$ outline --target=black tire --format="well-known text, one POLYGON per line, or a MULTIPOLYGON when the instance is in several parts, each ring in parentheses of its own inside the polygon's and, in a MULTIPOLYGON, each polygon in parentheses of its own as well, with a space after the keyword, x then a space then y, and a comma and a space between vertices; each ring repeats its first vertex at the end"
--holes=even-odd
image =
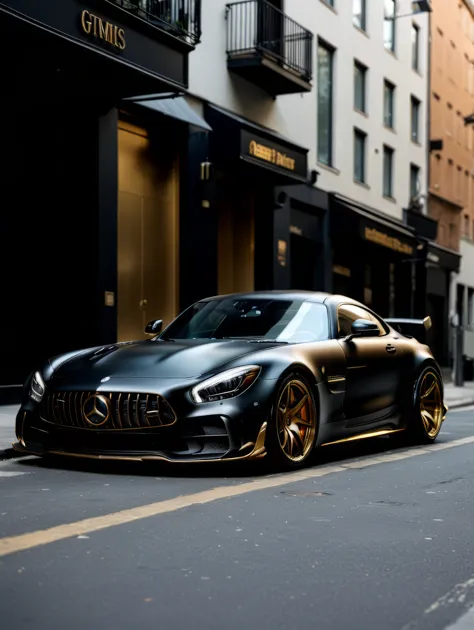
POLYGON ((413 388, 411 404, 409 414, 407 429, 407 436, 412 442, 420 444, 429 444, 435 442, 440 432, 445 414, 445 409, 443 401, 443 385, 441 377, 437 369, 433 365, 428 365, 423 368, 418 375, 413 388))
POLYGON ((289 470, 301 468, 309 463, 312 457, 317 438, 318 430, 317 406, 313 389, 308 379, 300 373, 290 373, 280 383, 276 391, 267 429, 267 444, 268 462, 272 468, 280 470, 289 470), (299 404, 303 405, 298 410, 299 404))

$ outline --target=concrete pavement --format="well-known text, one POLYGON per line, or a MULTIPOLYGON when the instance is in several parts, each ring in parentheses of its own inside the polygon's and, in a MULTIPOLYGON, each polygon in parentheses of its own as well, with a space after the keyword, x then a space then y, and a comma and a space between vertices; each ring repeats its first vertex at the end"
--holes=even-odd
POLYGON ((466 612, 474 602, 474 568, 472 479, 474 475, 474 427, 471 410, 461 410, 450 413, 436 446, 393 450, 393 443, 386 439, 323 449, 317 466, 295 474, 267 475, 255 469, 186 467, 177 471, 168 467, 118 466, 103 462, 59 462, 51 465, 33 457, 0 462, 0 617, 6 627, 53 630, 113 627, 119 630, 154 624, 174 630, 205 629, 313 630, 428 630, 463 629, 472 617, 466 612), (17 537, 27 533, 25 550, 5 554, 5 537, 17 537))
POLYGON ((469 405, 474 404, 474 382, 466 382, 463 387, 456 387, 451 383, 445 383, 445 401, 449 408, 453 409, 469 405))

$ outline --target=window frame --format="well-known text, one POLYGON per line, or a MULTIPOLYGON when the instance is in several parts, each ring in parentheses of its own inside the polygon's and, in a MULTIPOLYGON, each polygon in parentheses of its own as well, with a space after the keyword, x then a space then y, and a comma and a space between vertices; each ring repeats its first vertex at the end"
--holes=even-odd
POLYGON ((317 139, 317 161, 322 164, 332 168, 334 165, 334 139, 333 135, 334 119, 334 66, 336 49, 324 39, 318 38, 317 47, 317 139), (329 97, 329 114, 327 144, 327 158, 323 156, 320 142, 321 138, 320 129, 320 121, 321 103, 320 96, 322 91, 320 88, 320 49, 323 49, 328 54, 329 60, 329 78, 330 82, 329 97))
POLYGON ((410 130, 411 140, 413 143, 420 144, 420 123, 421 101, 415 96, 411 94, 410 101, 410 130), (415 124, 416 122, 416 127, 414 130, 415 124))
POLYGON ((359 127, 354 127, 353 136, 353 142, 354 146, 353 151, 353 180, 359 184, 367 185, 367 167, 366 163, 367 159, 367 142, 368 134, 364 131, 358 128, 359 127), (356 169, 356 162, 357 164, 356 156, 357 140, 358 138, 363 139, 362 173, 362 177, 360 180, 357 176, 356 169))
POLYGON ((383 196, 390 199, 394 199, 393 189, 394 177, 394 163, 395 149, 388 145, 384 144, 383 147, 383 196), (386 166, 385 159, 386 155, 390 155, 390 162, 389 185, 389 192, 387 192, 385 188, 386 178, 386 166))
POLYGON ((367 0, 353 0, 353 25, 360 30, 367 33, 367 0), (360 14, 356 14, 355 9, 355 3, 360 1, 360 14), (356 20, 356 16, 360 15, 360 24, 356 20))
POLYGON ((410 175, 409 179, 410 185, 410 199, 414 199, 419 193, 418 194, 415 190, 415 194, 411 194, 413 193, 412 182, 413 184, 412 176, 413 172, 416 172, 418 176, 419 176, 421 172, 421 168, 417 165, 413 163, 410 163, 410 175))
POLYGON ((354 59, 354 70, 353 103, 354 109, 359 112, 363 114, 367 114, 367 83, 368 67, 357 59, 354 59), (357 101, 357 96, 356 92, 357 82, 356 73, 358 72, 362 80, 361 87, 362 91, 361 96, 361 103, 362 107, 359 107, 357 101))
POLYGON ((383 121, 384 127, 391 130, 395 130, 395 102, 396 86, 386 78, 384 79, 383 94, 383 121), (387 94, 390 94, 390 101, 391 109, 390 113, 391 123, 387 125, 386 116, 386 98, 387 94))
POLYGON ((420 26, 414 22, 412 22, 411 32, 412 38, 411 43, 412 63, 412 70, 413 70, 419 73, 420 71, 420 26), (415 34, 415 39, 413 39, 414 32, 415 34))
POLYGON ((391 38, 390 45, 387 45, 385 38, 385 32, 383 39, 384 48, 393 54, 395 54, 396 50, 396 26, 397 4, 397 0, 383 0, 384 4, 384 31, 387 21, 391 26, 391 38), (387 19, 386 5, 387 1, 393 4, 393 16, 389 19, 387 19))
MULTIPOLYGON (((390 333, 390 330, 388 326, 383 320, 367 307, 349 303, 344 302, 337 305, 336 314, 336 339, 344 339, 348 335, 341 335, 341 331, 339 323, 339 311, 344 308, 349 309, 357 309, 366 313, 370 316, 366 318, 357 317, 356 319, 365 319, 368 321, 372 321, 379 326, 379 331, 384 334, 379 334, 378 338, 384 337, 390 333)), ((371 337, 372 340, 376 337, 371 337)))

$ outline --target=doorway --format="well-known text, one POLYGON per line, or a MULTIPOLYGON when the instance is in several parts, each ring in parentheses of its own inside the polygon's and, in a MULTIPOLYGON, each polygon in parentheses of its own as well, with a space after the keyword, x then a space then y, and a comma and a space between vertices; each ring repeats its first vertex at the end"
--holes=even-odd
POLYGON ((177 157, 169 155, 169 145, 163 153, 150 140, 146 131, 128 123, 121 122, 119 128, 118 259, 118 341, 145 339, 144 329, 146 324, 153 319, 162 319, 165 326, 177 315, 178 305, 178 208, 179 182, 177 157))
POLYGON ((444 336, 445 328, 445 320, 446 298, 438 295, 428 294, 427 297, 427 305, 428 315, 431 319, 432 323, 432 327, 427 334, 427 342, 431 349, 437 361, 443 366, 445 362, 445 354, 444 350, 445 342, 444 336))
POLYGON ((294 290, 307 290, 312 291, 316 289, 316 268, 319 251, 318 247, 312 239, 296 234, 290 234, 290 262, 291 284, 290 288, 294 290))

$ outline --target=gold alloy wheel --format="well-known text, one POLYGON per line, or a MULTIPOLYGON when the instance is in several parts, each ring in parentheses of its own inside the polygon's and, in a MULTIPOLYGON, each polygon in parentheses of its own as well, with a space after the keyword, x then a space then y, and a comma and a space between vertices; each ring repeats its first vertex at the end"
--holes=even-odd
POLYGON ((429 371, 424 374, 420 389, 420 410, 421 416, 426 433, 431 438, 436 437, 440 430, 444 415, 443 404, 439 379, 434 372, 429 371))
POLYGON ((313 446, 316 429, 316 414, 311 394, 305 384, 299 380, 291 380, 286 385, 280 395, 277 406, 278 439, 283 454, 292 462, 299 462, 306 458, 313 446))

